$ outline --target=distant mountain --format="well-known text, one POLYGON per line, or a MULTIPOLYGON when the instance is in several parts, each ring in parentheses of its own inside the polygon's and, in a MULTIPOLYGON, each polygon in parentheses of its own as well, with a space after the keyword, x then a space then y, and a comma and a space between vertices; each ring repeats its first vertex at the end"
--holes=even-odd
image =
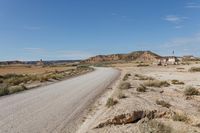
POLYGON ((160 59, 163 57, 159 55, 150 51, 134 51, 136 52, 132 52, 127 54, 119 54, 103 55, 98 55, 90 58, 83 61, 83 63, 92 63, 96 64, 94 63, 104 62, 121 61, 154 61, 158 59, 160 59))

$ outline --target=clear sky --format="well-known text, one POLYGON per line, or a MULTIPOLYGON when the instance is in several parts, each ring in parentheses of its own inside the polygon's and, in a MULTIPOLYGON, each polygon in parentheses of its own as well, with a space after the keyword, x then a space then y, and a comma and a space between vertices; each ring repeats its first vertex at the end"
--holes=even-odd
POLYGON ((162 55, 170 55, 174 49, 176 55, 192 54, 200 57, 200 0, 0 0, 0 60, 37 60, 42 59, 46 60, 63 59, 83 59, 98 54, 126 53, 138 50, 151 50, 162 55))

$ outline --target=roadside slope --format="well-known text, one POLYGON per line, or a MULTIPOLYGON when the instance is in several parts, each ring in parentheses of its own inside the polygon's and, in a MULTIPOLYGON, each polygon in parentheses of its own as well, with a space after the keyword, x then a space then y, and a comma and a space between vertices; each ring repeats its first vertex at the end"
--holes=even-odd
POLYGON ((15 133, 17 132, 24 133, 53 132, 73 132, 76 128, 74 125, 76 120, 80 115, 84 108, 92 102, 94 98, 104 90, 119 74, 117 70, 110 68, 97 68, 95 71, 78 77, 67 80, 47 86, 17 94, 0 98, 0 132, 3 133, 9 132, 10 133, 15 133))

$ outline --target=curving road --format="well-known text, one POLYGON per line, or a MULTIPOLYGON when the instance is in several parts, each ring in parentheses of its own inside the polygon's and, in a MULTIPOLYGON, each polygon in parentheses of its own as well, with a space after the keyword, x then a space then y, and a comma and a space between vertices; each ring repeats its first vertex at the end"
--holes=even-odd
POLYGON ((115 69, 109 68, 96 68, 96 71, 77 77, 73 78, 63 81, 47 86, 34 89, 20 93, 0 98, 0 133, 53 133, 74 132, 77 123, 77 119, 80 117, 83 110, 112 82, 119 76, 119 72, 115 69))

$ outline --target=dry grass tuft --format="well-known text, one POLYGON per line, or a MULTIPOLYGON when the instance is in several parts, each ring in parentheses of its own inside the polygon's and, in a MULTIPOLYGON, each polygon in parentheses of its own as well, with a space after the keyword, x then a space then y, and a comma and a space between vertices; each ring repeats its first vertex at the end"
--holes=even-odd
POLYGON ((132 74, 128 73, 124 76, 123 81, 124 81, 128 80, 129 76, 132 76, 130 75, 132 74))
POLYGON ((181 81, 177 80, 172 80, 171 83, 175 85, 184 85, 185 83, 181 81))
POLYGON ((171 85, 166 81, 152 80, 148 80, 150 81, 146 81, 144 84, 144 86, 153 87, 167 87, 171 85))
POLYGON ((11 94, 19 92, 20 92, 28 89, 23 85, 19 85, 17 86, 13 86, 8 88, 9 92, 9 94, 11 94))
POLYGON ((135 77, 139 80, 154 80, 154 78, 152 77, 144 76, 146 75, 135 74, 135 77))
POLYGON ((156 104, 159 105, 161 105, 163 107, 170 108, 171 106, 171 105, 163 100, 156 100, 156 104))
POLYGON ((165 124, 160 122, 156 120, 152 120, 148 121, 143 124, 141 124, 140 131, 141 129, 142 133, 172 133, 173 129, 169 126, 165 125, 165 124))
POLYGON ((186 115, 182 114, 179 114, 177 113, 173 115, 172 118, 174 121, 179 121, 184 122, 188 121, 188 119, 186 115))
POLYGON ((138 64, 137 67, 148 67, 150 65, 148 64, 138 64))
POLYGON ((109 98, 107 101, 106 105, 108 108, 113 106, 117 104, 118 102, 119 101, 112 99, 114 98, 109 98))
POLYGON ((131 86, 132 85, 128 82, 124 82, 119 85, 119 89, 124 90, 129 89, 131 86))
POLYGON ((189 72, 200 72, 200 67, 193 67, 189 69, 189 72))
POLYGON ((137 87, 136 91, 141 92, 146 92, 147 88, 142 84, 138 87, 137 87))
POLYGON ((199 95, 200 93, 196 88, 189 86, 188 88, 187 86, 184 92, 185 95, 188 96, 195 95, 199 95))

